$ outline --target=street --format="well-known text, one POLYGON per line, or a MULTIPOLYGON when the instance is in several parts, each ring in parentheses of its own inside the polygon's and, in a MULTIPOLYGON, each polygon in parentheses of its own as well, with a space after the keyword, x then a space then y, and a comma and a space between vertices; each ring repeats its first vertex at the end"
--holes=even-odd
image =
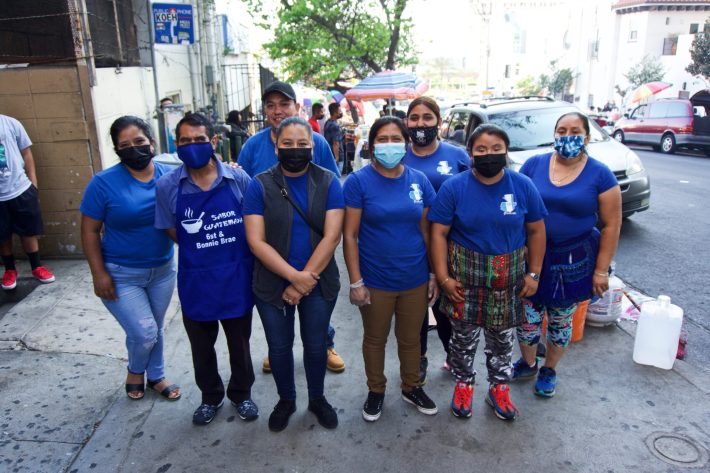
POLYGON ((710 260, 709 236, 710 232, 710 189, 708 185, 710 178, 710 160, 701 153, 684 151, 679 154, 667 155, 650 151, 649 146, 633 148, 640 156, 651 178, 651 206, 649 210, 635 215, 623 222, 619 246, 615 260, 618 275, 628 284, 653 297, 663 294, 669 295, 674 303, 684 309, 684 327, 688 334, 688 340, 686 361, 696 367, 706 367, 710 361, 710 321, 707 314, 709 293, 706 282, 707 264, 710 260))

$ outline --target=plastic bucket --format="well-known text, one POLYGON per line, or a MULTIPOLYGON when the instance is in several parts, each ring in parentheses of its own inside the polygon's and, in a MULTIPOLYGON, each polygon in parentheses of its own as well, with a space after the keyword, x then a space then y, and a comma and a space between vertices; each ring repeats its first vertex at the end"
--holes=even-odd
MULTIPOLYGON (((579 302, 572 318, 572 334, 571 341, 576 342, 582 339, 583 337, 587 308, 589 304, 589 300, 579 302)), ((546 313, 542 323, 542 334, 545 335, 547 327, 547 315, 546 313)))

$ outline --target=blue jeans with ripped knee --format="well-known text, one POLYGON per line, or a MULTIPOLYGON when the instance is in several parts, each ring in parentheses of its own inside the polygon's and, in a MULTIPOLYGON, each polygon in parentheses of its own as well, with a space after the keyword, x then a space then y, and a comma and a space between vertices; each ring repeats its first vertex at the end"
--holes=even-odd
POLYGON ((174 261, 172 260, 162 266, 154 268, 133 268, 106 262, 105 266, 114 283, 117 299, 113 300, 101 299, 105 306, 116 319, 126 333, 126 345, 128 353, 128 371, 135 374, 147 373, 147 380, 158 380, 164 377, 163 337, 165 315, 175 288, 176 272, 174 261))

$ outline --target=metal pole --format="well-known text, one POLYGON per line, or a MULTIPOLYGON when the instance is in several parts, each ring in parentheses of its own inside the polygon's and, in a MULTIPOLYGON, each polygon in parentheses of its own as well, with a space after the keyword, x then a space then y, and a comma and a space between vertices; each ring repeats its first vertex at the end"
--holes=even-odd
MULTIPOLYGON (((154 20, 150 1, 146 2, 149 24, 149 35, 152 63, 152 72, 154 84, 155 104, 155 111, 157 115, 163 113, 160 109, 159 103, 160 99, 158 83, 157 64, 155 48, 154 27, 154 20)), ((166 149, 160 150, 166 153, 170 146, 168 145, 170 137, 168 133, 164 118, 158 122, 163 124, 161 132, 165 139, 164 144, 166 149)))

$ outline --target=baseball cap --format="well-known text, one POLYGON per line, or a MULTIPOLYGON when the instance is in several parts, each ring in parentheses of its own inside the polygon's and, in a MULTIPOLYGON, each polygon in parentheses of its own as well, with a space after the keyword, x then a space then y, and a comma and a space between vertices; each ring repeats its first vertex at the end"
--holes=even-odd
POLYGON ((262 101, 265 101, 268 95, 273 92, 278 92, 287 97, 288 99, 296 101, 296 93, 291 85, 281 81, 274 81, 267 86, 264 91, 262 95, 262 101))

